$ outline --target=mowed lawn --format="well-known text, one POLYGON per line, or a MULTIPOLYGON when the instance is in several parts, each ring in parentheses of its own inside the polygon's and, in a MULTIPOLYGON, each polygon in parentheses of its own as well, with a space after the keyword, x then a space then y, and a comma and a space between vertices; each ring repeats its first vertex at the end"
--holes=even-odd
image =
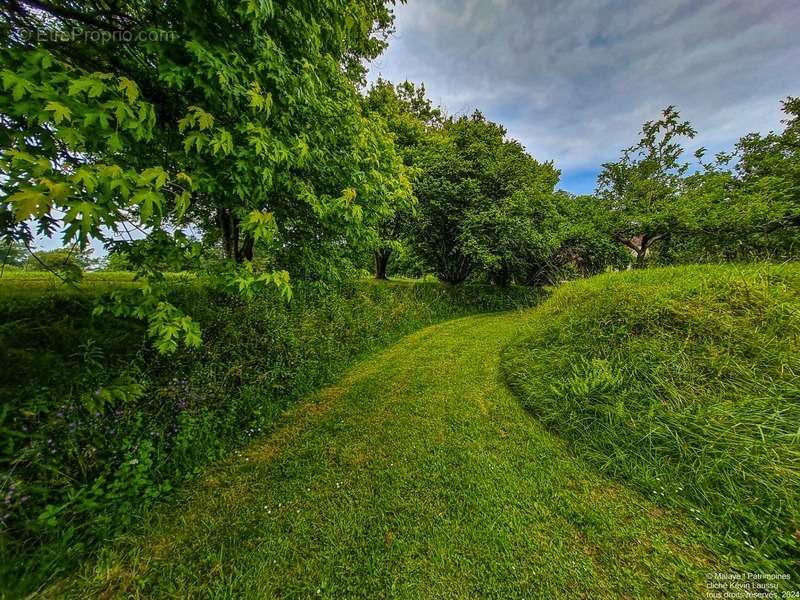
POLYGON ((502 349, 525 332, 526 314, 509 313, 461 319, 424 329, 360 364, 335 386, 327 388, 293 409, 275 433, 218 465, 185 491, 180 503, 153 513, 138 535, 115 541, 83 574, 44 592, 51 597, 354 598, 582 598, 696 597, 704 595, 706 573, 726 570, 702 544, 703 535, 685 514, 666 511, 638 493, 600 475, 568 451, 562 441, 545 431, 503 384, 498 368, 502 349))

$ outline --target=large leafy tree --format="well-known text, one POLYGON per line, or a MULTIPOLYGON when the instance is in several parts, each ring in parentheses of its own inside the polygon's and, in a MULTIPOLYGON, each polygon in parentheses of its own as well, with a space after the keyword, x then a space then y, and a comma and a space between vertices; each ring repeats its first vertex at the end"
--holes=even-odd
POLYGON ((69 248, 63 248, 48 250, 37 251, 28 257, 25 264, 25 270, 32 271, 69 272, 70 270, 81 269, 85 269, 97 266, 98 260, 93 256, 93 252, 91 247, 80 249, 76 246, 69 248))
POLYGON ((757 208, 750 213, 750 220, 760 223, 767 233, 800 227, 800 98, 790 97, 782 102, 785 115, 784 130, 778 133, 774 132, 764 135, 753 133, 742 138, 735 149, 738 160, 735 170, 736 178, 735 192, 748 197, 748 204, 757 208))
POLYGON ((593 195, 575 196, 561 190, 555 196, 560 218, 558 234, 558 246, 545 262, 531 264, 526 281, 531 284, 550 284, 576 277, 586 277, 600 273, 609 268, 624 268, 630 264, 630 254, 625 248, 608 235, 608 224, 609 214, 593 195))
POLYGON ((635 145, 624 150, 618 161, 605 163, 598 179, 597 195, 608 212, 603 224, 608 227, 610 235, 634 253, 637 266, 643 266, 650 250, 654 245, 685 224, 691 217, 690 213, 693 208, 686 203, 683 195, 685 178, 690 165, 683 159, 684 149, 680 138, 693 138, 696 132, 688 121, 681 120, 679 112, 671 106, 664 110, 661 119, 644 123, 640 141, 635 145))
MULTIPOLYGON (((427 98, 424 84, 418 86, 408 81, 395 85, 388 81, 380 79, 370 89, 365 98, 365 105, 368 112, 384 120, 388 129, 392 133, 396 147, 402 158, 404 164, 412 173, 416 154, 420 145, 433 128, 441 126, 443 119, 442 111, 427 98)), ((402 252, 409 237, 409 228, 413 226, 414 202, 408 202, 392 215, 382 221, 379 228, 380 237, 373 251, 375 279, 386 279, 389 260, 394 253, 402 252)))
MULTIPOLYGON (((92 239, 103 240, 128 254, 141 271, 157 281, 148 259, 199 253, 183 231, 188 224, 198 224, 231 262, 242 266, 230 271, 229 280, 246 293, 259 285, 276 284, 289 293, 287 267, 311 274, 329 251, 374 243, 376 226, 411 194, 400 160, 382 124, 365 118, 356 86, 364 77, 363 61, 379 54, 392 21, 391 2, 372 0, 322 0, 314 2, 206 0, 105 2, 17 0, 4 7, 5 34, 2 50, 2 98, 0 108, 3 173, 0 221, 3 238, 31 243, 34 226, 47 235, 63 227, 64 242, 85 246, 92 239), (260 247, 267 268, 255 273, 252 262, 260 247)), ((156 295, 132 311, 151 316, 159 310, 175 317, 180 327, 161 328, 160 349, 173 350, 179 341, 198 343, 197 327, 156 295)))
POLYGON ((417 248, 443 282, 457 283, 476 273, 481 273, 493 282, 504 285, 521 278, 531 263, 541 260, 550 253, 556 242, 558 216, 552 192, 560 174, 550 163, 540 163, 527 154, 519 143, 506 137, 506 130, 477 112, 471 116, 448 120, 420 149, 416 166, 420 170, 413 187, 419 202, 419 216, 414 228, 417 248))
POLYGON ((659 261, 678 262, 765 257, 792 258, 800 249, 800 132, 800 100, 788 97, 782 104, 787 117, 783 131, 764 134, 753 133, 743 136, 731 153, 721 153, 710 163, 703 162, 700 154, 702 169, 688 176, 683 183, 683 203, 694 208, 689 226, 673 233, 659 251, 659 261))

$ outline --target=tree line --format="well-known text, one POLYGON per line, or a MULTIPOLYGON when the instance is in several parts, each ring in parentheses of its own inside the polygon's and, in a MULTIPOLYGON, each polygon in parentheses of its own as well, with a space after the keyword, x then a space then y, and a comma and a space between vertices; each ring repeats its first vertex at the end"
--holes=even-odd
MULTIPOLYGON (((162 351, 201 343, 197 323, 169 303, 163 271, 194 269, 245 296, 270 286, 291 297, 291 278, 328 280, 350 276, 370 260, 376 276, 433 273, 444 282, 483 281, 498 285, 535 284, 636 264, 795 255, 798 217, 798 99, 785 99, 786 124, 780 133, 746 135, 730 153, 707 161, 700 151, 695 169, 685 160, 683 142, 695 133, 673 107, 643 128, 641 141, 603 168, 595 195, 577 197, 558 190, 559 171, 553 163, 536 159, 485 115, 449 116, 427 98, 423 85, 379 81, 366 89, 366 64, 384 49, 394 21, 393 0, 230 0, 126 1, 17 0, 3 4, 0 55, 0 170, 0 235, 7 248, 31 248, 39 235, 61 235, 65 246, 81 251, 97 240, 148 283, 143 292, 120 291, 96 310, 149 319, 151 334, 162 351)), ((80 278, 81 268, 59 268, 56 260, 53 269, 68 282, 80 278)))
POLYGON ((533 285, 633 266, 748 259, 787 259, 797 256, 800 218, 800 99, 784 99, 784 130, 763 135, 755 133, 744 136, 730 153, 721 153, 706 161, 704 148, 696 150, 693 161, 686 160, 686 145, 697 133, 673 106, 665 109, 659 119, 643 124, 640 141, 621 152, 619 160, 602 165, 595 194, 576 196, 557 189, 560 173, 551 162, 538 162, 516 141, 508 137, 506 130, 477 111, 469 116, 447 117, 425 97, 425 87, 406 82, 396 86, 380 79, 367 93, 367 108, 385 119, 411 175, 416 203, 405 215, 395 215, 382 226, 382 244, 375 252, 375 277, 386 278, 388 260, 394 252, 400 257, 397 273, 433 272, 442 282, 459 283, 471 278, 504 286, 513 282, 533 285))

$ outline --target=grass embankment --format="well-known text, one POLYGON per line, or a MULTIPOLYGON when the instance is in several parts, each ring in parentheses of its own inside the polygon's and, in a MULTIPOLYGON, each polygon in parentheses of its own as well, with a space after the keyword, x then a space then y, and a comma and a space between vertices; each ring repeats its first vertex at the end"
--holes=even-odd
POLYGON ((704 573, 723 569, 698 542, 699 533, 690 516, 662 509, 653 500, 597 474, 527 414, 501 380, 499 369, 500 352, 538 312, 465 318, 427 328, 361 363, 336 385, 326 389, 291 410, 275 433, 211 468, 197 484, 185 489, 175 507, 155 512, 138 535, 117 540, 91 569, 46 593, 50 597, 357 598, 621 598, 693 598, 704 594, 704 573))
POLYGON ((549 429, 561 435, 575 452, 602 472, 629 483, 664 506, 681 507, 714 536, 716 549, 744 570, 761 573, 790 573, 800 586, 800 264, 780 266, 709 266, 651 270, 603 276, 562 286, 534 314, 528 334, 505 352, 504 371, 526 408, 549 429))
POLYGON ((173 300, 200 322, 205 342, 200 349, 160 358, 145 341, 142 322, 90 315, 96 298, 117 286, 120 278, 90 275, 79 289, 57 287, 27 276, 0 279, 0 437, 0 595, 20 596, 63 575, 86 558, 97 542, 136 524, 152 503, 169 495, 174 484, 195 477, 204 465, 270 430, 277 416, 295 400, 335 378, 359 357, 430 323, 465 314, 532 305, 540 294, 523 288, 504 291, 481 286, 449 287, 436 284, 360 283, 337 286, 297 285, 290 305, 269 293, 247 302, 194 281, 173 278, 173 300))

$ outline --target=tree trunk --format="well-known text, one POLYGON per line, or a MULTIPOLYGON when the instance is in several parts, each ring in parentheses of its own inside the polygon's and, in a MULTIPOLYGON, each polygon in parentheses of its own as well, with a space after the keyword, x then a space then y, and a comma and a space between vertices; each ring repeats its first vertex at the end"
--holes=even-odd
POLYGON ((240 244, 240 221, 230 209, 221 207, 217 209, 217 219, 222 235, 222 242, 225 258, 229 260, 234 260, 238 263, 245 261, 252 261, 254 249, 254 240, 251 236, 246 235, 242 244, 240 244))
POLYGON ((219 207, 217 210, 217 219, 222 235, 222 241, 225 258, 232 261, 236 256, 238 249, 235 244, 234 227, 233 219, 229 209, 219 207))
POLYGON ((391 253, 391 249, 384 248, 374 252, 374 271, 375 279, 380 280, 387 280, 387 269, 388 263, 391 253))
POLYGON ((244 243, 238 251, 236 257, 237 264, 243 262, 244 260, 251 261, 253 260, 254 239, 248 235, 245 239, 244 243))
POLYGON ((646 259, 648 250, 648 246, 643 243, 640 247, 636 248, 635 251, 636 255, 635 268, 644 268, 646 263, 646 259))
POLYGON ((511 270, 506 262, 503 262, 499 268, 492 273, 490 277, 491 283, 500 287, 508 287, 511 283, 511 270))
POLYGON ((641 241, 639 246, 634 248, 636 255, 636 259, 635 268, 641 268, 645 267, 645 262, 650 249, 656 242, 661 240, 668 236, 670 232, 656 234, 651 237, 645 235, 641 237, 641 241))
POLYGON ((652 244, 652 243, 664 236, 660 235, 649 238, 645 235, 635 236, 631 238, 617 237, 617 240, 631 250, 635 257, 634 268, 642 268, 644 267, 649 248, 652 244))

